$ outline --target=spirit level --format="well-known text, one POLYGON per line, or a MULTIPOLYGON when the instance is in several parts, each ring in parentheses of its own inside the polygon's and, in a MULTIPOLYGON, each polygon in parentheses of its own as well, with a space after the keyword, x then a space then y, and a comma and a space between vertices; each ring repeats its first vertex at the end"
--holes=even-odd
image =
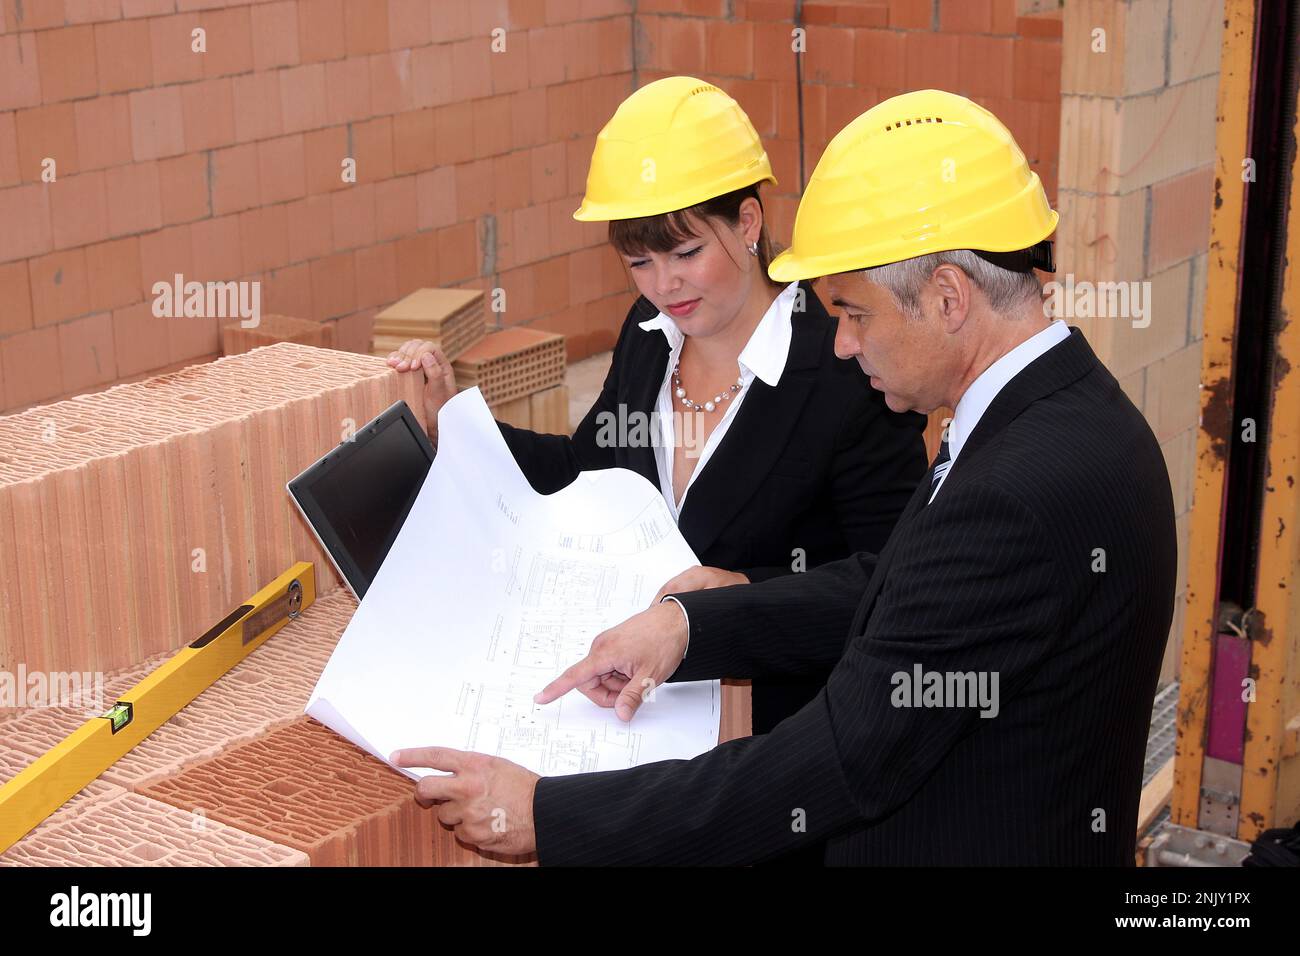
POLYGON ((0 853, 6 850, 188 704, 248 654, 314 602, 316 595, 313 563, 300 561, 262 589, 195 641, 185 647, 120 696, 107 714, 92 718, 0 788, 0 853))

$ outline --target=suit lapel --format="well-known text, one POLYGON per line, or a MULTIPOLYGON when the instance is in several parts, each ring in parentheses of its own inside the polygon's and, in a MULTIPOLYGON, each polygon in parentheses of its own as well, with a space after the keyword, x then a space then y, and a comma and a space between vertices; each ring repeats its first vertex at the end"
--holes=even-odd
MULTIPOLYGON (((664 334, 656 330, 648 331, 637 329, 639 347, 632 359, 632 367, 636 372, 629 380, 626 392, 621 398, 626 407, 619 413, 629 415, 628 426, 630 432, 636 419, 632 415, 645 415, 650 423, 655 420, 649 416, 656 410, 659 392, 666 372, 670 348, 664 334)), ((639 473, 658 488, 659 478, 653 443, 658 441, 658 429, 648 425, 647 442, 630 443, 626 450, 627 460, 624 466, 639 473)), ((641 313, 636 321, 645 321, 658 313, 648 301, 642 298, 637 303, 641 313)))

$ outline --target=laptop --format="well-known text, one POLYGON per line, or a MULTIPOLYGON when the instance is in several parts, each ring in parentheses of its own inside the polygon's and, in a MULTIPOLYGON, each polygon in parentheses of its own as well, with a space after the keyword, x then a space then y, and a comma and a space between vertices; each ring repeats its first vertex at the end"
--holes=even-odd
POLYGON ((413 505, 436 453, 414 413, 404 401, 398 401, 286 484, 288 493, 350 590, 360 600, 368 590, 413 505))

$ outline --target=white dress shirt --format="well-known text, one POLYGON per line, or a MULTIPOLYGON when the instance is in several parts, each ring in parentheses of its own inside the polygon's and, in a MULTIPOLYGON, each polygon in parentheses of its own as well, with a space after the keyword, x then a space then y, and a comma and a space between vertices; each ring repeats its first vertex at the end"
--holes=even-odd
POLYGON ((947 439, 951 464, 935 486, 928 501, 932 502, 956 463, 961 450, 986 410, 1007 383, 1032 362, 1070 335, 1069 327, 1062 319, 1055 319, 1045 328, 1020 344, 997 360, 973 381, 959 400, 948 428, 947 439))
MULTIPOLYGON (((674 395, 672 375, 681 353, 685 337, 671 317, 663 312, 639 325, 644 331, 661 330, 670 345, 670 353, 655 408, 659 431, 654 449, 661 490, 674 520, 678 520, 691 486, 706 466, 736 415, 756 376, 770 386, 776 387, 784 370, 792 337, 792 313, 798 286, 798 282, 791 282, 774 300, 756 327, 738 358, 740 389, 724 402, 721 411, 699 412, 700 416, 721 414, 721 418, 706 441, 679 502, 674 499, 673 482, 674 457, 677 451, 674 412, 684 415, 695 414, 674 395)), ((701 405, 717 393, 705 395, 687 394, 691 400, 701 405)))

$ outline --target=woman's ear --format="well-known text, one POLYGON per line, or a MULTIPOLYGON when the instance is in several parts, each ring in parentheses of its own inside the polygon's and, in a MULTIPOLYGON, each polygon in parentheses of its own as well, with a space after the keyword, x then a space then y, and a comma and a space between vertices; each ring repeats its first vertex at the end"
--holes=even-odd
POLYGON ((748 246, 759 240, 762 231, 763 221, 763 213, 761 205, 756 198, 750 196, 741 201, 738 211, 738 224, 744 244, 748 246))

